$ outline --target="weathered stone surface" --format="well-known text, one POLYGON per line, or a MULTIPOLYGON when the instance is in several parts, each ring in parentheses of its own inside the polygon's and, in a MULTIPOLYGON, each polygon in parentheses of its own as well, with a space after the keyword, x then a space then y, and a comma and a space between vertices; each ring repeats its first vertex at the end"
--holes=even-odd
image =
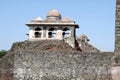
POLYGON ((57 51, 72 51, 76 50, 74 49, 69 45, 65 42, 61 40, 41 40, 39 41, 30 41, 18 42, 14 43, 11 49, 11 51, 15 51, 16 49, 19 50, 23 51, 24 50, 32 50, 30 51, 34 50, 41 51, 45 50, 54 51, 52 50, 57 51))
POLYGON ((82 52, 100 52, 100 50, 95 47, 88 42, 89 41, 88 37, 84 34, 81 35, 81 36, 77 38, 77 43, 78 43, 80 48, 82 52))
POLYGON ((120 0, 116 0, 116 17, 115 26, 116 24, 115 29, 115 52, 114 50, 115 54, 113 58, 114 60, 114 65, 113 63, 114 67, 111 68, 112 78, 114 80, 119 80, 120 79, 119 74, 120 76, 120 68, 119 70, 120 62, 120 0))
POLYGON ((41 51, 46 50, 53 51, 51 50, 58 51, 75 51, 90 52, 100 52, 100 50, 99 50, 90 44, 85 42, 82 42, 78 39, 76 40, 72 38, 68 38, 64 40, 46 40, 34 41, 30 41, 18 42, 14 43, 11 49, 11 51, 15 51, 17 47, 18 50, 38 50, 40 51, 43 50, 41 51), (70 46, 72 46, 76 47, 74 48, 70 46), (80 45, 81 43, 81 47, 80 45), (73 44, 75 45, 72 45, 73 44))
POLYGON ((52 51, 15 51, 14 56, 14 80, 20 80, 18 79, 25 80, 111 80, 110 69, 112 65, 112 60, 113 53, 109 52, 109 53, 106 52, 102 53, 88 53, 74 52, 70 52, 52 51))
MULTIPOLYGON (((112 60, 111 59, 113 55, 113 53, 89 53, 71 52, 64 52, 58 51, 60 52, 50 51, 19 51, 19 50, 14 52, 14 80, 111 80, 109 70, 110 69, 112 60)), ((8 65, 3 65, 6 66, 8 65)))
POLYGON ((13 79, 14 75, 13 77, 14 71, 13 73, 14 69, 14 55, 10 52, 8 52, 6 56, 0 59, 0 80, 13 80, 14 78, 13 79))
POLYGON ((116 67, 112 67, 111 70, 113 80, 120 80, 120 66, 114 66, 116 67))
POLYGON ((120 16, 119 18, 120 14, 120 0, 116 0, 116 21, 115 26, 116 24, 115 31, 115 54, 116 54, 120 55, 120 16))
POLYGON ((0 60, 0 71, 2 75, 0 75, 0 80, 112 80, 110 70, 112 65, 112 61, 113 53, 111 52, 106 52, 100 53, 102 52, 96 53, 91 53, 93 52, 86 53, 70 51, 49 51, 26 50, 23 51, 19 49, 17 50, 16 48, 16 51, 14 51, 6 56, 0 60), (14 62, 14 66, 13 64, 14 62), (9 77, 6 77, 7 76, 9 77))

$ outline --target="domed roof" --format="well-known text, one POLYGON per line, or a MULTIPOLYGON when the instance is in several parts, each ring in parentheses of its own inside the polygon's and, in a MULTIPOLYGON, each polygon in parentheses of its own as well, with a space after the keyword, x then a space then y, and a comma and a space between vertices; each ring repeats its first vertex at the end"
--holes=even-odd
POLYGON ((65 21, 72 21, 69 17, 66 17, 62 20, 65 21))
POLYGON ((61 15, 57 10, 53 9, 54 10, 49 11, 47 15, 47 17, 61 17, 61 15))
POLYGON ((80 37, 80 39, 83 41, 81 42, 86 42, 90 41, 88 38, 85 34, 82 34, 80 37))
POLYGON ((33 20, 37 21, 41 21, 44 20, 40 17, 38 17, 33 20))
POLYGON ((84 34, 83 33, 80 37, 80 39, 87 38, 89 38, 84 34))

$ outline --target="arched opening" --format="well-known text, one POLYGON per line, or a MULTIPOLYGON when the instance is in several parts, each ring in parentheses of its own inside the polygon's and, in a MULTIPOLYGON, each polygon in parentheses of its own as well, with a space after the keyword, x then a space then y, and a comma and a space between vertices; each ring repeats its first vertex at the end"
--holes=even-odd
POLYGON ((49 38, 55 38, 56 36, 56 29, 54 27, 50 27, 52 28, 49 28, 49 30, 48 34, 49 38))
POLYGON ((35 34, 34 32, 35 38, 41 38, 41 28, 40 27, 36 27, 35 30, 35 34))
POLYGON ((41 28, 37 27, 36 29, 35 27, 35 31, 41 31, 41 28))
POLYGON ((65 31, 70 30, 66 27, 62 29, 64 30, 62 31, 65 31))
POLYGON ((63 38, 71 37, 70 36, 70 30, 66 27, 63 28, 63 34, 62 32, 63 38))
POLYGON ((52 39, 52 32, 49 32, 48 34, 50 39, 51 37, 52 39))
POLYGON ((36 38, 41 38, 41 33, 37 32, 34 33, 35 37, 36 38))

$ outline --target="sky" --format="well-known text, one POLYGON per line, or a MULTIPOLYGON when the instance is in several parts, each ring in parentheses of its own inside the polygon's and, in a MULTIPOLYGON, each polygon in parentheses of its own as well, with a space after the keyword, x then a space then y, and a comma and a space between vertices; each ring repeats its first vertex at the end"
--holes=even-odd
POLYGON ((115 0, 0 0, 0 42, 0 50, 4 49, 5 50, 9 50, 11 47, 13 43, 18 42, 24 41, 28 39, 28 36, 25 34, 28 33, 29 29, 25 24, 29 22, 33 19, 40 16, 41 17, 44 19, 45 19, 47 14, 50 10, 54 9, 58 10, 61 14, 63 18, 65 17, 69 17, 77 23, 80 27, 81 28, 77 29, 76 35, 79 37, 82 34, 86 34, 90 40, 90 42, 89 43, 101 50, 104 51, 114 51, 114 41, 115 19, 115 0))

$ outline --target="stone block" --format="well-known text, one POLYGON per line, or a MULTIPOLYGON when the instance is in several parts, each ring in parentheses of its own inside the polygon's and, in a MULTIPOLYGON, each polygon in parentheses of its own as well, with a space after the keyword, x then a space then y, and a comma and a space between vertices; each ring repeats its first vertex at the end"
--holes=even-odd
POLYGON ((116 67, 112 67, 111 70, 112 79, 115 80, 120 80, 120 66, 114 66, 116 67))

